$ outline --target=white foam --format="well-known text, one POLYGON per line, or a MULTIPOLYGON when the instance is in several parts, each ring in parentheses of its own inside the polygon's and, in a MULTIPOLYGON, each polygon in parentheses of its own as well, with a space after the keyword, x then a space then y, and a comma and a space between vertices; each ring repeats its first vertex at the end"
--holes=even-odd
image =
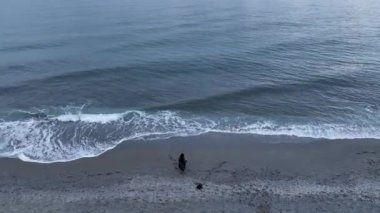
POLYGON ((116 121, 122 118, 124 114, 122 113, 115 113, 113 114, 69 114, 61 115, 54 117, 56 119, 60 121, 66 122, 70 121, 75 122, 81 121, 82 122, 97 123, 101 123, 103 124, 111 122, 116 121))
POLYGON ((314 125, 310 124, 302 125, 296 125, 292 124, 287 126, 280 126, 273 122, 266 121, 268 122, 259 122, 251 124, 241 126, 237 128, 215 130, 216 132, 231 133, 249 134, 268 135, 286 135, 300 137, 320 138, 329 139, 362 139, 366 138, 379 139, 380 137, 379 129, 371 126, 361 127, 349 125, 339 124, 322 124, 314 125))
POLYGON ((22 160, 45 163, 70 161, 80 158, 97 156, 114 147, 123 141, 135 139, 143 139, 147 140, 164 139, 176 136, 184 137, 212 132, 240 134, 277 135, 289 135, 301 137, 336 139, 375 138, 380 139, 380 128, 372 126, 364 126, 344 124, 295 124, 281 125, 272 121, 243 121, 236 118, 224 118, 216 120, 203 117, 187 116, 169 111, 162 111, 154 113, 148 113, 140 111, 128 111, 123 113, 105 114, 67 114, 56 116, 52 116, 48 119, 30 119, 23 121, 0 121, 0 156, 7 157, 16 157, 22 160))

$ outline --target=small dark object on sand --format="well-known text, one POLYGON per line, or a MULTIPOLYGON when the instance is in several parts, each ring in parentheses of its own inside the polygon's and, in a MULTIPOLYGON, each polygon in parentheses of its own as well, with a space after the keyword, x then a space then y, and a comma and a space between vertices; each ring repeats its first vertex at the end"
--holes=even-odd
POLYGON ((181 171, 184 172, 186 168, 186 164, 187 162, 183 153, 181 153, 179 158, 178 161, 178 166, 181 171))
POLYGON ((203 188, 203 184, 199 183, 198 183, 196 187, 197 190, 202 190, 203 188))

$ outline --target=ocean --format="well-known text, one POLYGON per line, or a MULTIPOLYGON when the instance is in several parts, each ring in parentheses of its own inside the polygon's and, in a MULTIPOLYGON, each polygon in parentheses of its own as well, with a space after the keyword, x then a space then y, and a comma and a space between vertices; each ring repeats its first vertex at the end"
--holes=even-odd
POLYGON ((68 0, 2 0, 0 10, 0 157, 12 157, 42 163, 72 160, 100 155, 124 141, 133 140, 154 140, 179 136, 183 137, 211 132, 236 134, 287 135, 302 137, 336 139, 380 138, 380 1, 374 0, 186 0, 68 0))

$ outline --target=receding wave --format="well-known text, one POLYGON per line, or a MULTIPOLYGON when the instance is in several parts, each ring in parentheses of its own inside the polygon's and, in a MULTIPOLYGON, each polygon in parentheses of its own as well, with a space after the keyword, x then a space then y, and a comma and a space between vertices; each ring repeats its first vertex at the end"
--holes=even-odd
POLYGON ((275 135, 289 135, 301 137, 326 138, 330 139, 351 138, 380 138, 380 129, 373 126, 366 126, 342 124, 319 124, 315 123, 305 124, 281 124, 271 121, 249 119, 241 117, 231 117, 217 118, 197 116, 179 112, 167 111, 150 112, 138 111, 129 111, 122 113, 98 114, 69 113, 60 115, 32 116, 23 120, 9 121, 0 121, 0 156, 18 158, 22 160, 44 163, 69 161, 85 157, 92 157, 97 156, 114 147, 123 141, 136 139, 147 140, 163 139, 178 136, 189 136, 212 132, 246 134, 275 135))

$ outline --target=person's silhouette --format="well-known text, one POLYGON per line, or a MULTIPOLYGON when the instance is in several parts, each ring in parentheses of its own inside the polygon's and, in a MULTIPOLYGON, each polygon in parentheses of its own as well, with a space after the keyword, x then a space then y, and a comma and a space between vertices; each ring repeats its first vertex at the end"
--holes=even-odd
POLYGON ((186 167, 187 159, 186 161, 185 157, 183 153, 181 153, 178 160, 178 165, 179 169, 183 172, 185 171, 186 167))

